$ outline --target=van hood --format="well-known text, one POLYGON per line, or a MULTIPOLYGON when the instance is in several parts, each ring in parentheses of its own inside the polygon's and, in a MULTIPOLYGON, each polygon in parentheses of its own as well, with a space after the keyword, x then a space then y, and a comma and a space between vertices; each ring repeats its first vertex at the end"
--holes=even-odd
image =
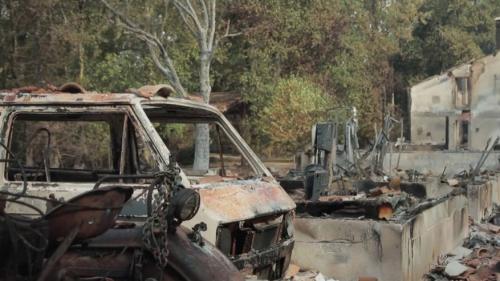
POLYGON ((196 185, 191 186, 199 192, 201 198, 200 211, 201 209, 210 217, 220 223, 226 223, 245 220, 271 214, 286 212, 292 210, 296 207, 294 202, 279 184, 261 179, 254 179, 250 180, 238 180, 196 185))

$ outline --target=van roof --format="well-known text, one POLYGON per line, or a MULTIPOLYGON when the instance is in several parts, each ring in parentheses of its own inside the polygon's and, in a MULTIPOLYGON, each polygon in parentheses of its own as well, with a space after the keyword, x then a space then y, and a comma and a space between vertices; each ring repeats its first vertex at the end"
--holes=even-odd
POLYGON ((0 90, 0 106, 33 105, 43 105, 47 106, 56 105, 100 105, 123 104, 150 103, 165 103, 197 108, 204 109, 211 111, 218 111, 215 107, 195 100, 189 99, 162 96, 158 95, 142 96, 135 93, 130 93, 92 92, 74 93, 62 92, 57 90, 31 87, 8 90, 0 90))

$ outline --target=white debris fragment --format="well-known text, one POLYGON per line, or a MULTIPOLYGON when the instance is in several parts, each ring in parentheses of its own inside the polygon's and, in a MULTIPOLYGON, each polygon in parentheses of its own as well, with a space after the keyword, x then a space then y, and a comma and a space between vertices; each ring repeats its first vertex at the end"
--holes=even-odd
POLYGON ((320 272, 315 278, 314 280, 317 281, 326 281, 326 280, 322 274, 320 272))
POLYGON ((302 271, 300 272, 299 272, 295 275, 289 278, 286 278, 283 280, 288 281, 341 281, 339 280, 325 277, 322 273, 320 273, 313 271, 302 271))
POLYGON ((248 275, 246 276, 245 277, 245 281, 265 281, 267 280, 259 279, 258 278, 258 277, 254 275, 248 275))
POLYGON ((471 254, 473 251, 470 249, 465 248, 461 246, 455 248, 450 254, 454 256, 450 257, 450 260, 460 260, 465 257, 471 254))
POLYGON ((314 281, 338 281, 340 280, 330 279, 332 278, 326 279, 322 273, 320 273, 315 277, 314 281))
POLYGON ((448 276, 453 277, 459 276, 465 272, 468 268, 459 262, 454 260, 453 260, 446 265, 445 272, 448 276))
POLYGON ((458 180, 454 178, 451 178, 447 180, 447 181, 449 185, 450 186, 455 187, 453 186, 458 186, 460 182, 458 180))

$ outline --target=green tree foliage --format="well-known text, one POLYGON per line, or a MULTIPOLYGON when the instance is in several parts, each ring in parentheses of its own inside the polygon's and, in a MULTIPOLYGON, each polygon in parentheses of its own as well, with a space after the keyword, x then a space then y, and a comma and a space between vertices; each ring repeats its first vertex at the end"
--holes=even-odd
POLYGON ((270 142, 273 147, 279 148, 280 152, 284 152, 295 151, 310 142, 310 135, 309 133, 311 125, 320 120, 322 116, 326 115, 331 102, 322 89, 315 84, 305 79, 291 76, 293 77, 280 79, 276 84, 272 90, 273 94, 269 99, 265 106, 260 110, 259 121, 262 125, 261 130, 270 137, 270 142))
MULTIPOLYGON (((280 146, 282 152, 291 153, 309 138, 311 122, 307 127, 304 121, 333 119, 341 122, 349 116, 347 108, 356 107, 359 115, 360 136, 365 142, 373 137, 374 123, 379 126, 393 96, 400 109, 391 113, 405 115, 407 87, 431 75, 438 74, 453 66, 494 52, 494 18, 500 15, 500 3, 496 0, 388 0, 384 1, 362 0, 240 0, 236 1, 220 0, 217 7, 221 19, 230 20, 231 31, 243 33, 220 44, 212 64, 212 91, 240 91, 251 105, 252 117, 244 122, 253 146, 265 151, 280 146), (320 114, 325 107, 339 109, 320 114), (291 127, 295 121, 297 128, 291 127)), ((89 89, 117 91, 146 84, 165 82, 149 57, 149 53, 142 43, 109 21, 108 13, 97 0, 0 0, 0 88, 47 83, 58 85, 67 81, 78 81, 89 89)), ((188 92, 199 91, 198 52, 195 41, 182 25, 182 19, 172 10, 166 9, 161 0, 142 1, 141 0, 111 1, 135 22, 145 23, 141 27, 160 36, 167 43, 181 81, 188 92), (167 29, 169 33, 158 33, 167 29)))
POLYGON ((44 1, 30 0, 5 0, 0 2, 0 55, 0 84, 4 87, 14 87, 29 84, 40 84, 51 83, 58 84, 71 80, 79 81, 85 73, 85 63, 90 53, 96 50, 97 28, 104 25, 97 6, 90 1, 78 0, 69 1, 51 0, 44 1))
MULTIPOLYGON (((396 1, 390 5, 380 1, 353 1, 331 0, 305 1, 287 1, 273 0, 262 2, 247 0, 229 4, 226 11, 236 25, 236 29, 243 30, 245 34, 238 38, 228 46, 232 58, 227 64, 232 71, 230 75, 234 84, 232 87, 241 89, 252 105, 255 116, 260 116, 262 108, 266 108, 273 98, 276 83, 283 77, 294 75, 315 84, 331 97, 329 106, 342 108, 356 106, 359 112, 361 133, 365 140, 373 136, 373 122, 380 122, 382 115, 380 103, 394 91, 395 76, 391 58, 399 52, 399 41, 411 37, 411 26, 417 19, 417 10, 419 1, 396 1)), ((256 130, 254 139, 264 140, 270 137, 266 132, 256 130)), ((335 113, 335 119, 341 122, 347 118, 346 110, 335 113)), ((260 118, 253 118, 253 128, 265 126, 260 118)), ((309 135, 309 128, 296 133, 303 135, 309 135)), ((333 117, 325 114, 322 119, 328 119, 333 117)))
POLYGON ((495 52, 495 31, 494 18, 500 15, 500 3, 496 0, 480 0, 476 1, 460 0, 427 0, 419 7, 420 19, 413 28, 413 37, 403 43, 402 49, 396 61, 396 70, 405 76, 406 81, 413 83, 423 79, 428 76, 440 73, 453 66, 495 52))
MULTIPOLYGON (((2 0, 0 4, 0 66, 0 88, 8 88, 29 85, 43 85, 47 83, 58 85, 68 81, 77 81, 87 89, 120 91, 135 86, 160 82, 160 76, 156 68, 150 61, 149 52, 142 42, 127 34, 108 19, 107 12, 99 1, 89 0, 49 0, 45 1, 31 0, 2 0)), ((196 66, 193 58, 196 54, 194 41, 181 32, 182 28, 178 23, 180 19, 167 13, 163 8, 159 13, 162 1, 124 1, 120 7, 134 15, 138 20, 146 18, 154 20, 143 21, 150 24, 146 28, 152 30, 167 25, 171 26, 172 34, 164 34, 174 47, 171 54, 176 61, 179 74, 188 90, 193 91, 197 88, 197 71, 192 71, 196 66)))
POLYGON ((98 89, 102 91, 115 91, 124 90, 130 88, 138 88, 147 84, 158 84, 162 83, 163 79, 156 69, 153 63, 149 57, 143 57, 131 51, 124 51, 117 53, 107 53, 102 60, 94 62, 90 67, 93 71, 88 73, 85 79, 87 87, 94 89, 98 89))

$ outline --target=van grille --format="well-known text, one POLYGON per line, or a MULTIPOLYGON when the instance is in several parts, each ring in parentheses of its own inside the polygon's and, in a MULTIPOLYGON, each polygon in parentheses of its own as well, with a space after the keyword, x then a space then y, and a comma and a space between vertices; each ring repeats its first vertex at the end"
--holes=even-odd
POLYGON ((229 256, 236 256, 250 252, 252 250, 261 250, 272 247, 282 241, 282 232, 285 219, 283 214, 280 215, 268 216, 260 218, 243 221, 220 225, 217 232, 217 247, 225 254, 229 256))

